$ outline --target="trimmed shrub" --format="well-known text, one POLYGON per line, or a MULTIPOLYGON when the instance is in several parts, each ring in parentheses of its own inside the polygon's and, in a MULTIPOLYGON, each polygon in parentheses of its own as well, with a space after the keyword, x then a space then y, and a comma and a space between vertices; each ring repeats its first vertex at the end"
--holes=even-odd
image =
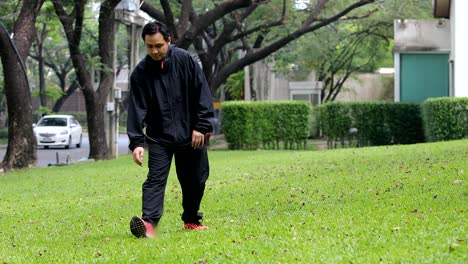
POLYGON ((352 121, 349 112, 350 111, 349 104, 338 102, 333 102, 318 106, 319 112, 318 116, 320 125, 323 133, 327 138, 327 144, 330 149, 334 143, 335 145, 339 141, 343 145, 345 144, 345 140, 349 137, 349 130, 352 126, 352 121))
POLYGON ((3 128, 1 129, 0 130, 0 139, 8 139, 8 128, 3 128))
POLYGON ((311 114, 311 106, 309 102, 288 101, 286 102, 253 102, 238 101, 234 102, 224 102, 221 107, 222 113, 222 125, 225 137, 228 143, 229 149, 256 149, 260 148, 267 149, 279 149, 282 142, 285 149, 301 148, 305 148, 306 140, 309 135, 311 114))
POLYGON ((401 103, 375 102, 354 102, 350 103, 336 102, 323 104, 319 108, 319 117, 322 133, 327 137, 328 147, 336 147, 338 141, 343 147, 347 139, 349 145, 362 146, 371 146, 395 144, 408 144, 420 142, 424 141, 419 104, 401 103))
POLYGON ((412 144, 417 143, 424 142, 424 134, 421 113, 421 109, 419 104, 413 103, 391 103, 387 105, 387 121, 392 138, 392 144, 412 144))
POLYGON ((441 141, 458 139, 462 139, 468 135, 468 98, 453 98, 444 97, 440 98, 431 98, 424 101, 421 106, 422 108, 422 115, 426 140, 429 141, 441 141))

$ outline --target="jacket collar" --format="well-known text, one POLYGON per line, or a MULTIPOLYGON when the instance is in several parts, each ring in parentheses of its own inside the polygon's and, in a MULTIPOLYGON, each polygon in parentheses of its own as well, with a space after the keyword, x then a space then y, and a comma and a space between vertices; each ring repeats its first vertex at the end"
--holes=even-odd
POLYGON ((173 44, 170 44, 168 48, 168 50, 166 54, 163 58, 162 60, 158 61, 153 60, 149 55, 146 55, 145 60, 145 68, 150 68, 154 69, 155 68, 161 70, 161 71, 165 69, 169 66, 173 53, 173 51, 175 47, 173 44))

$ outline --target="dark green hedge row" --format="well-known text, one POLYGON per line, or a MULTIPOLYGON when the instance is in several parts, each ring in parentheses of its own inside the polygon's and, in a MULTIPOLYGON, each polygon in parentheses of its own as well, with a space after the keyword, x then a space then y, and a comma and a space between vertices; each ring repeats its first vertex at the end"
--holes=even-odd
POLYGON ((409 144, 423 142, 424 138, 420 108, 418 104, 408 103, 366 102, 354 102, 350 103, 334 102, 319 106, 319 120, 322 132, 327 137, 328 147, 336 147, 337 143, 361 146, 368 146, 398 144, 409 144))
POLYGON ((422 114, 424 122, 424 129, 427 141, 440 141, 457 139, 461 139, 468 136, 468 98, 450 98, 447 97, 443 98, 434 98, 428 99, 421 104, 422 114))
POLYGON ((4 128, 0 129, 0 139, 7 139, 8 137, 8 128, 4 128))
POLYGON ((280 149, 280 143, 283 143, 283 149, 305 148, 307 138, 310 132, 311 108, 310 102, 294 101, 270 102, 239 102, 225 102, 221 104, 222 120, 222 125, 225 137, 228 143, 229 149, 280 149))

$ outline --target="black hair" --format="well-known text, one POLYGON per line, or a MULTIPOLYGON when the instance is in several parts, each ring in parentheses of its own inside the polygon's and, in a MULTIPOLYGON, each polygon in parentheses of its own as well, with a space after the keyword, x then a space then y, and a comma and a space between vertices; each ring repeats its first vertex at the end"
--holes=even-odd
POLYGON ((150 22, 145 25, 142 31, 142 38, 144 42, 145 40, 145 36, 148 35, 152 35, 157 33, 161 33, 162 34, 164 39, 167 42, 169 40, 170 36, 168 28, 165 24, 158 21, 153 21, 155 22, 150 22))

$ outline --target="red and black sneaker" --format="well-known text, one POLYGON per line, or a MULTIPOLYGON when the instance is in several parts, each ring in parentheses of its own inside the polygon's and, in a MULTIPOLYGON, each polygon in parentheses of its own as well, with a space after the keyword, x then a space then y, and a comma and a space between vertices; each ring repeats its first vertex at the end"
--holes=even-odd
POLYGON ((184 225, 184 229, 191 230, 204 230, 208 229, 208 226, 206 226, 202 224, 198 221, 194 223, 185 223, 184 225))
POLYGON ((154 229, 152 224, 143 220, 143 219, 137 216, 133 216, 130 223, 130 228, 131 232, 135 237, 140 238, 146 237, 149 238, 154 238, 154 229))

